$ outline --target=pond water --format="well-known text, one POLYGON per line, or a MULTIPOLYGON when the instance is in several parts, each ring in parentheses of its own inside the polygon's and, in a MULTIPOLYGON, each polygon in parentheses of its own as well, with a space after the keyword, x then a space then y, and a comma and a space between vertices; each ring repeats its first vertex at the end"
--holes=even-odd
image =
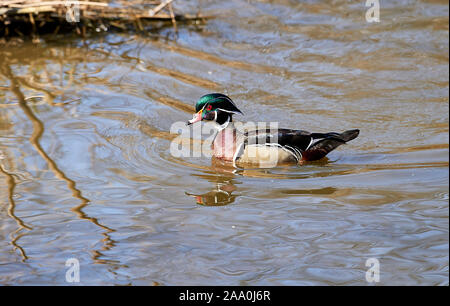
POLYGON ((146 35, 107 33, 90 38, 48 37, 39 44, 0 45, 0 285, 66 285, 66 259, 76 258, 80 265, 80 285, 366 285, 366 260, 376 257, 380 270, 380 285, 449 285, 449 234, 449 21, 448 1, 381 1, 380 23, 367 23, 365 1, 258 1, 256 0, 174 2, 178 11, 195 12, 201 4, 203 14, 217 16, 203 25, 178 25, 178 36, 170 26, 146 35), (177 135, 169 132, 173 123, 191 119, 195 101, 208 92, 228 93, 245 115, 236 118, 245 121, 279 122, 280 127, 320 132, 341 131, 356 128, 362 130, 358 138, 330 153, 327 159, 313 163, 264 169, 237 168, 203 157, 173 157, 169 146, 177 135))

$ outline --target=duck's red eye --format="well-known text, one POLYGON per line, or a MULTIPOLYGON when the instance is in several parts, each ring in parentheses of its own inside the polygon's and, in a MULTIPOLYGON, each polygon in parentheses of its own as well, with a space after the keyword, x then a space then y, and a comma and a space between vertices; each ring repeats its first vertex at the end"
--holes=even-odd
POLYGON ((208 105, 206 108, 207 111, 210 111, 212 109, 212 105, 208 105))

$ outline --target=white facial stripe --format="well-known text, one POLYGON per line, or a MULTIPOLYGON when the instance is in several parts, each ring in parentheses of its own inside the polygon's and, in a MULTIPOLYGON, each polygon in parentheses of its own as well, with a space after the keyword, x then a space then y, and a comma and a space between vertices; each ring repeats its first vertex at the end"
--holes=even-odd
MULTIPOLYGON (((205 105, 213 102, 217 100, 224 99, 225 99, 230 102, 233 106, 237 108, 236 104, 228 97, 226 96, 223 96, 215 98, 210 101, 208 101, 205 105)), ((234 113, 238 113, 236 112, 231 112, 234 113)), ((230 112, 232 111, 228 111, 226 112, 230 112)), ((225 111, 224 109, 223 111, 225 111)))
POLYGON ((217 110, 220 110, 224 112, 235 114, 238 114, 238 112, 226 110, 219 108, 215 109, 217 110))

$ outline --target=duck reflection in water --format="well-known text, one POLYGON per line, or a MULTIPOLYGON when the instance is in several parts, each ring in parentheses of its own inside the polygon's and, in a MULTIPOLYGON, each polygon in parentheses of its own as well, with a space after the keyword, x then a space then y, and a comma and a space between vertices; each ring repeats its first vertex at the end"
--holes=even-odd
POLYGON ((233 203, 238 195, 232 193, 237 190, 237 188, 234 181, 236 168, 232 164, 213 157, 211 163, 211 172, 202 174, 197 174, 196 176, 206 179, 214 184, 214 188, 209 192, 201 194, 196 194, 185 192, 186 195, 194 197, 197 204, 205 206, 224 206, 233 203))

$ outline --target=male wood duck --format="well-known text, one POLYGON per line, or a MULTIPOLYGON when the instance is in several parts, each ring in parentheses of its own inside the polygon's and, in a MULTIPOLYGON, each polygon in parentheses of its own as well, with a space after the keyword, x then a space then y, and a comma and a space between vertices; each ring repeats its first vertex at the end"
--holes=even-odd
POLYGON ((240 123, 231 121, 233 114, 243 114, 228 96, 218 93, 211 93, 201 97, 195 105, 196 112, 192 119, 188 121, 188 125, 201 121, 207 121, 213 123, 218 132, 215 137, 212 146, 214 157, 237 164, 257 164, 261 166, 272 166, 285 163, 300 163, 318 160, 324 157, 338 146, 354 139, 360 134, 358 129, 349 130, 342 133, 311 133, 303 130, 281 129, 244 129, 240 123))

